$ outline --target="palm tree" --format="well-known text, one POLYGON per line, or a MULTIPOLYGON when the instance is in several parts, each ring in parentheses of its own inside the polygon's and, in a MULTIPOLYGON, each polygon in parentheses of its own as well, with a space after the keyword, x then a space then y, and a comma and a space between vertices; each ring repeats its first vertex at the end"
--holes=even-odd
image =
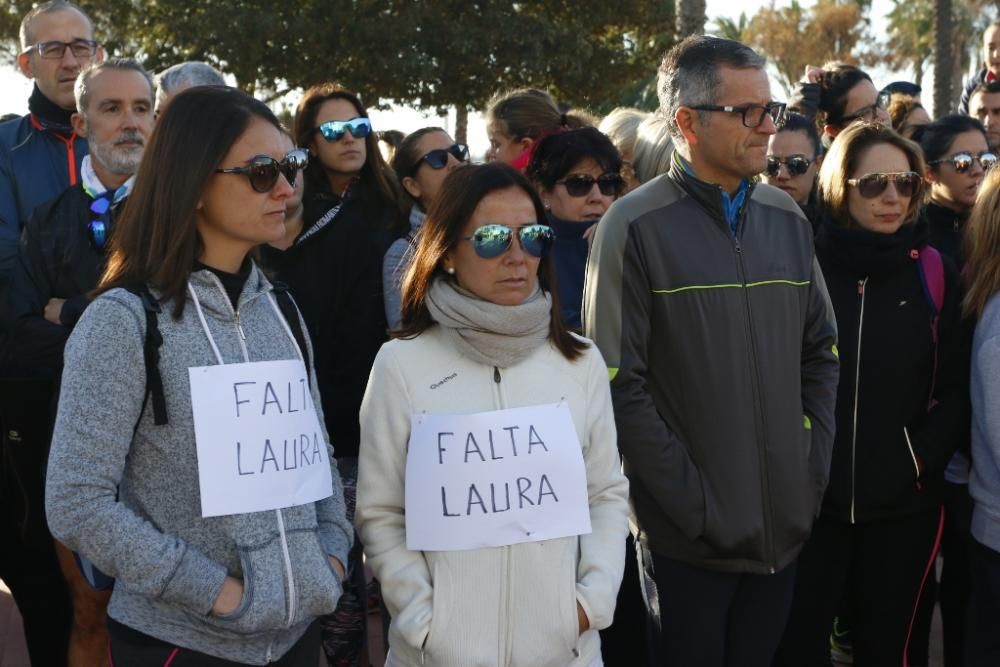
POLYGON ((715 26, 714 34, 719 37, 741 42, 745 40, 743 39, 748 23, 748 18, 746 12, 742 12, 737 20, 726 17, 718 17, 714 20, 715 26))
POLYGON ((951 0, 934 0, 934 53, 933 58, 934 80, 933 102, 934 116, 939 117, 946 115, 952 108, 954 104, 953 99, 954 75, 952 6, 951 0))
POLYGON ((677 20, 676 24, 677 38, 677 42, 691 35, 699 35, 704 33, 705 22, 706 0, 678 0, 676 7, 677 9, 677 20))

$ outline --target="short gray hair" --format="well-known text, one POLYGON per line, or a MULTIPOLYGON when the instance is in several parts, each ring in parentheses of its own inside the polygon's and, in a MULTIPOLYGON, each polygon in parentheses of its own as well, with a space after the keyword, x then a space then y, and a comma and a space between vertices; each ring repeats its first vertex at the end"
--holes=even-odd
POLYGON ((670 122, 660 114, 653 114, 638 126, 632 163, 637 179, 644 184, 656 176, 666 173, 670 167, 675 143, 671 140, 670 122))
MULTIPOLYGON (((690 36, 669 50, 664 57, 658 70, 657 89, 660 105, 659 112, 667 120, 670 133, 676 141, 685 142, 676 122, 676 113, 681 106, 690 107, 715 104, 721 81, 718 70, 721 65, 734 68, 764 70, 767 60, 745 45, 732 40, 704 35, 690 36)), ((702 122, 707 122, 707 112, 701 112, 702 122)))
POLYGON ((135 71, 141 74, 148 83, 150 90, 150 101, 152 102, 154 87, 152 78, 148 71, 136 60, 129 58, 116 58, 108 59, 100 63, 92 64, 80 72, 74 85, 74 94, 78 112, 85 115, 90 99, 90 80, 99 73, 106 70, 135 71))
POLYGON ((634 155, 634 150, 638 129, 641 123, 651 115, 647 112, 629 107, 617 107, 607 114, 597 128, 603 133, 608 136, 622 155, 623 159, 627 158, 631 160, 634 155))
POLYGON ((222 73, 207 63, 199 61, 187 61, 170 66, 156 76, 156 95, 157 105, 164 98, 172 94, 178 89, 184 89, 196 86, 225 86, 226 82, 222 73))
POLYGON ((25 15, 21 22, 19 29, 19 35, 22 51, 29 49, 34 44, 35 38, 31 31, 31 25, 37 17, 46 14, 69 10, 78 12, 91 26, 91 35, 93 35, 93 23, 89 16, 81 7, 74 3, 66 0, 51 0, 36 6, 25 15))

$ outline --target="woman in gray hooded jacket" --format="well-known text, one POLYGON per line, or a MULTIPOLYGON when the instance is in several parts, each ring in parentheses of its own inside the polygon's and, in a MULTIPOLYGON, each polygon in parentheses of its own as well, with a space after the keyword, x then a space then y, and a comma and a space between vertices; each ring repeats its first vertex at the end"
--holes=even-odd
POLYGON ((159 121, 139 171, 132 199, 112 235, 112 251, 95 301, 89 305, 70 339, 48 471, 46 506, 52 534, 117 579, 108 612, 111 660, 117 665, 316 665, 320 636, 313 619, 336 608, 353 531, 345 517, 341 484, 326 437, 305 328, 287 295, 280 295, 249 257, 252 249, 284 234, 285 202, 306 159, 305 151, 294 150, 273 114, 262 103, 234 89, 201 87, 179 94, 159 121))

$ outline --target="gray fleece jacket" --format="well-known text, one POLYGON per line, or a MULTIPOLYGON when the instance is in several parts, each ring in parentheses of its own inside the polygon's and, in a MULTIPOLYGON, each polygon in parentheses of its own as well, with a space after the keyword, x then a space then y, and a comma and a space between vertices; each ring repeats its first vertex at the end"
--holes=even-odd
POLYGON ((972 466, 969 489, 975 503, 972 519, 971 534, 977 541, 995 551, 1000 552, 1000 292, 990 298, 975 329, 972 357, 971 381, 972 423, 972 466))
MULTIPOLYGON (((164 641, 232 661, 263 665, 283 656, 316 617, 333 611, 343 588, 326 555, 333 555, 345 564, 354 533, 346 517, 340 479, 329 447, 333 481, 330 498, 281 510, 202 518, 188 368, 217 364, 210 340, 189 297, 180 321, 171 317, 172 302, 160 313, 158 325, 163 338, 159 364, 170 423, 154 426, 151 408, 143 411, 145 314, 139 297, 117 288, 100 296, 87 308, 67 343, 61 394, 49 461, 46 495, 47 518, 54 536, 117 579, 108 612, 116 621, 164 641), (244 580, 244 597, 234 613, 219 617, 210 612, 227 574, 244 580)), ((254 265, 234 311, 219 279, 209 271, 194 272, 189 280, 203 308, 207 327, 226 364, 296 358, 297 345, 280 317, 269 282, 254 265)), ((316 411, 322 410, 313 373, 312 390, 316 411)))

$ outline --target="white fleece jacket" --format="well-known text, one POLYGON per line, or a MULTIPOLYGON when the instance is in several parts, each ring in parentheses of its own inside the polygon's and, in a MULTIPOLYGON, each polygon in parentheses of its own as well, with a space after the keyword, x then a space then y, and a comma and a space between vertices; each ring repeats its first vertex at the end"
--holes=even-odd
POLYGON ((606 365, 593 344, 573 363, 547 342, 517 365, 497 370, 462 357, 435 326, 413 340, 394 340, 384 345, 376 359, 361 410, 361 441, 356 522, 393 619, 388 638, 396 662, 406 666, 465 667, 561 667, 590 665, 601 649, 597 631, 611 624, 624 564, 628 483, 621 473, 606 365), (411 414, 464 414, 558 402, 563 399, 568 404, 582 448, 586 470, 592 534, 472 551, 418 552, 406 550, 404 485, 411 414), (576 608, 578 601, 588 616, 591 630, 579 636, 576 608))

